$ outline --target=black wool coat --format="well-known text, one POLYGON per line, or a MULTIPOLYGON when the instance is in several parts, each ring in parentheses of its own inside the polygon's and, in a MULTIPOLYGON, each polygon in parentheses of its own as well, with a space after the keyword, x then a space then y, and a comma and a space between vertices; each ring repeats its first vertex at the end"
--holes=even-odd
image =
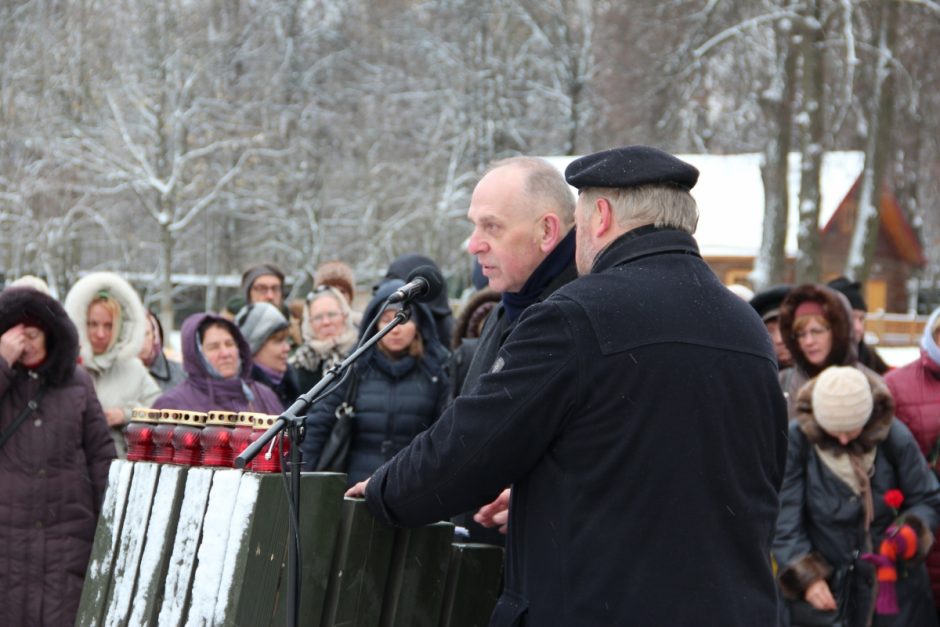
POLYGON ((425 524, 481 505, 506 485, 512 485, 504 590, 492 617, 492 625, 700 625, 747 626, 775 624, 777 607, 769 553, 786 450, 786 410, 770 339, 755 312, 723 286, 700 257, 693 237, 677 230, 644 228, 622 236, 600 254, 591 273, 559 289, 545 301, 528 308, 500 350, 493 367, 426 432, 373 475, 366 492, 368 508, 383 521, 409 526, 425 524))

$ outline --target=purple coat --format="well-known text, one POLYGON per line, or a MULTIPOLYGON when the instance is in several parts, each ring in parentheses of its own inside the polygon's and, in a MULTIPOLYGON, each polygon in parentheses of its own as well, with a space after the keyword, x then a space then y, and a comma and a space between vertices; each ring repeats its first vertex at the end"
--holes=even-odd
POLYGON ((208 313, 190 315, 183 323, 181 330, 183 367, 189 377, 177 386, 159 396, 152 407, 156 409, 175 409, 205 412, 217 410, 226 411, 248 411, 278 415, 283 411, 282 405, 271 389, 251 379, 252 363, 250 349, 236 325, 222 317, 208 313), (220 323, 228 329, 238 345, 241 364, 240 376, 229 379, 219 379, 211 377, 197 346, 199 327, 211 323, 220 323), (246 386, 254 398, 249 398, 245 393, 246 386))

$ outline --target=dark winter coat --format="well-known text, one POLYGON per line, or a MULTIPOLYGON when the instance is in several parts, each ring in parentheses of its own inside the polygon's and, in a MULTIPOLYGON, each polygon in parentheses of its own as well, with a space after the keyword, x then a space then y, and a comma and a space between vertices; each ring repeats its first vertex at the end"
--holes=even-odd
POLYGON ((53 299, 30 288, 11 288, 0 294, 0 335, 28 315, 39 321, 46 334, 47 360, 33 371, 0 358, 0 430, 6 431, 30 400, 35 398, 41 384, 47 388, 37 407, 0 450, 0 624, 20 627, 72 625, 77 613, 83 581, 94 536, 98 513, 106 487, 109 464, 116 456, 115 447, 89 374, 76 366, 79 349, 77 331, 60 305, 53 299))
POLYGON ((264 370, 257 365, 253 365, 251 375, 253 380, 271 389, 277 396, 282 406, 282 410, 290 406, 298 397, 301 393, 306 392, 309 388, 301 390, 297 373, 289 364, 280 382, 275 384, 270 378, 264 370))
POLYGON ((819 284, 805 284, 793 288, 786 297, 780 307, 780 330, 784 343, 792 356, 794 365, 781 371, 779 377, 788 405, 788 416, 791 421, 796 418, 796 398, 799 391, 810 379, 816 377, 821 371, 830 366, 849 366, 858 364, 857 343, 853 336, 853 327, 850 304, 844 295, 833 289, 819 284), (793 334, 794 314, 799 305, 807 301, 813 301, 822 305, 825 318, 832 332, 832 347, 824 364, 816 366, 808 361, 793 334))
POLYGON ((755 311, 725 288, 700 257, 693 237, 677 230, 642 228, 620 237, 599 255, 590 274, 564 286, 543 302, 526 308, 489 370, 468 393, 457 398, 435 425, 374 474, 366 490, 368 508, 382 521, 408 526, 423 525, 482 505, 512 484, 504 589, 492 619, 492 625, 693 625, 752 626, 774 624, 778 607, 769 556, 785 456, 785 404, 777 379, 776 357, 768 335, 755 311))
MULTIPOLYGON (((502 302, 496 304, 486 319, 479 339, 475 343, 472 350, 455 351, 454 360, 454 368, 460 367, 461 371, 455 375, 461 377, 458 385, 454 385, 453 389, 466 394, 492 366, 502 345, 518 322, 518 318, 511 321, 502 302), (459 365, 458 359, 464 363, 459 365)), ((466 529, 470 541, 487 543, 501 546, 505 545, 505 536, 495 528, 485 528, 473 519, 476 509, 456 515, 451 521, 457 525, 466 529)), ((537 302, 542 302, 558 289, 577 278, 577 270, 573 254, 562 271, 549 282, 539 295, 537 302)))
POLYGON ((900 489, 905 497, 902 510, 905 520, 921 532, 921 545, 918 557, 905 565, 906 578, 899 575, 897 590, 900 613, 894 624, 929 627, 937 624, 927 573, 921 560, 930 542, 930 530, 940 525, 940 486, 917 449, 917 445, 907 428, 893 417, 893 402, 887 388, 876 374, 863 367, 873 391, 874 409, 860 436, 845 447, 820 428, 812 413, 812 384, 805 387, 799 394, 797 419, 790 427, 786 474, 781 492, 781 507, 773 549, 780 571, 780 586, 788 598, 802 599, 808 584, 852 564, 855 568, 853 605, 850 625, 865 625, 872 615, 875 597, 874 569, 867 563, 855 558, 855 551, 877 550, 888 526, 895 522, 895 515, 883 500, 889 489, 900 489), (825 465, 818 455, 816 444, 825 450, 865 452, 877 448, 871 480, 874 513, 870 543, 866 540, 863 524, 864 508, 861 499, 825 465))
POLYGON ((153 362, 148 369, 150 375, 160 388, 164 392, 174 387, 186 379, 186 374, 181 364, 175 361, 169 360, 161 350, 156 355, 153 362))
POLYGON ((207 313, 190 315, 183 323, 181 330, 181 339, 184 367, 188 378, 177 386, 161 395, 152 406, 156 409, 175 409, 205 412, 218 410, 223 411, 249 411, 277 415, 284 411, 275 393, 268 387, 251 379, 252 363, 250 349, 236 325, 223 317, 207 313), (237 343, 241 364, 240 376, 225 380, 213 378, 209 373, 198 348, 198 330, 211 322, 222 324, 227 328, 237 343))
MULTIPOLYGON (((937 444, 940 439, 940 365, 933 361, 926 351, 922 349, 920 358, 886 375, 885 380, 895 402, 895 414, 911 431, 923 455, 932 463, 935 474, 940 472, 940 466, 934 458, 937 444)), ((940 544, 935 544, 927 558, 927 564, 932 584, 935 605, 940 608, 940 544)), ((929 342, 937 346, 929 332, 929 321, 922 342, 929 342)), ((930 319, 934 320, 940 314, 939 310, 930 319)))
MULTIPOLYGON (((431 313, 423 304, 413 305, 415 321, 424 344, 425 356, 419 359, 408 356, 393 361, 374 346, 353 366, 358 387, 352 404, 354 408, 353 429, 347 472, 349 485, 363 480, 410 442, 416 435, 429 427, 439 416, 447 399, 446 352, 440 345, 431 313)), ((351 381, 347 379, 320 403, 311 408, 306 420, 306 434, 302 444, 305 467, 312 470, 335 423, 335 411, 346 398, 351 381)), ((404 283, 396 280, 382 284, 364 312, 363 326, 368 325, 388 296, 404 283)), ((369 338, 376 332, 374 327, 361 330, 369 338)))

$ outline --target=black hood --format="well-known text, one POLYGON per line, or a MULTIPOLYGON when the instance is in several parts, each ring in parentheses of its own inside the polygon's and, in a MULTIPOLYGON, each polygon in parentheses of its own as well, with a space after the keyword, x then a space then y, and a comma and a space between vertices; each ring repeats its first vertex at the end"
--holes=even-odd
POLYGON ((44 330, 47 355, 46 360, 37 370, 41 377, 54 386, 62 385, 73 375, 79 356, 78 333, 73 323, 60 303, 51 297, 32 288, 6 288, 0 295, 0 335, 28 318, 44 330))

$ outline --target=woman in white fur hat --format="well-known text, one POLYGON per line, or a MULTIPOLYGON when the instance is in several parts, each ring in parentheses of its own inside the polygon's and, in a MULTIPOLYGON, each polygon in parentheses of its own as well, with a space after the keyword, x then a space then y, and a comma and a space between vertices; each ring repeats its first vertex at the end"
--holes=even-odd
POLYGON ((940 523, 940 484, 925 463, 909 430, 893 417, 894 403, 882 379, 872 372, 844 366, 830 366, 800 389, 797 399, 797 419, 790 425, 788 458, 781 494, 781 507, 772 551, 779 567, 779 582, 789 608, 791 625, 810 624, 865 625, 869 624, 938 625, 923 558, 933 539, 931 531, 940 523), (836 612, 844 622, 811 623, 807 615, 826 615, 833 619, 836 612), (907 538, 902 551, 891 547, 907 538))

